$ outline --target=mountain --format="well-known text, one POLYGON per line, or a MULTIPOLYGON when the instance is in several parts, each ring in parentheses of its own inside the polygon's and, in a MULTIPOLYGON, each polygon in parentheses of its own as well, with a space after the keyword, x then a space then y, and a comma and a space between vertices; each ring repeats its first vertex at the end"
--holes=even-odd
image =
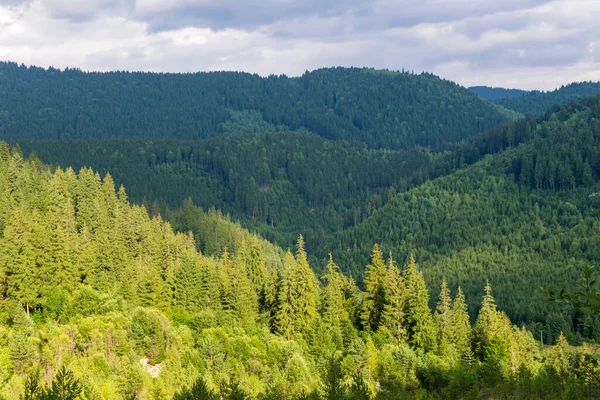
POLYGON ((51 169, 32 156, 25 160, 19 148, 0 143, 0 370, 0 397, 38 400, 91 399, 299 399, 331 399, 476 398, 483 392, 495 397, 510 391, 512 398, 594 398, 599 391, 587 383, 589 373, 585 363, 586 350, 572 350, 562 334, 553 349, 542 350, 529 331, 515 327, 503 312, 497 309, 491 287, 486 285, 475 324, 471 324, 462 292, 442 284, 435 313, 428 307, 430 296, 420 268, 411 256, 400 266, 390 257, 386 260, 377 245, 372 247, 363 291, 345 276, 330 257, 321 280, 312 272, 301 235, 293 252, 284 252, 233 225, 217 213, 202 214, 188 203, 171 218, 180 223, 190 224, 207 233, 216 228, 213 245, 237 245, 210 257, 199 252, 191 234, 177 233, 158 215, 151 217, 144 207, 130 204, 123 186, 116 190, 110 173, 102 177, 91 169, 51 169))
POLYGON ((497 87, 481 86, 473 86, 468 88, 469 90, 479 96, 488 100, 495 101, 501 99, 505 99, 518 98, 530 92, 528 91, 517 89, 509 89, 497 87))
POLYGON ((554 105, 562 104, 566 104, 576 99, 588 96, 592 96, 600 92, 600 82, 582 82, 580 83, 573 83, 555 90, 546 92, 534 91, 530 92, 518 97, 510 98, 501 98, 496 100, 496 103, 506 108, 522 114, 532 114, 536 115, 545 113, 548 109, 554 105))
POLYGON ((275 132, 262 134, 230 135, 197 141, 154 139, 120 139, 61 141, 21 141, 20 145, 26 155, 33 152, 44 161, 78 169, 89 165, 103 173, 110 171, 117 182, 125 184, 133 201, 146 203, 150 207, 156 199, 161 207, 177 208, 188 198, 206 210, 215 207, 241 220, 244 225, 260 232, 263 236, 284 246, 290 246, 301 231, 310 245, 322 241, 325 236, 357 224, 386 202, 394 192, 423 183, 427 178, 422 172, 436 156, 432 153, 416 149, 409 151, 370 149, 360 142, 332 141, 307 132, 275 132))
POLYGON ((555 106, 542 117, 525 119, 494 130, 463 144, 451 157, 460 159, 467 167, 397 195, 360 224, 336 235, 324 247, 343 265, 352 267, 351 273, 359 276, 367 259, 364 254, 375 241, 386 251, 402 259, 411 253, 420 260, 426 278, 435 289, 444 278, 450 287, 461 286, 469 303, 476 302, 479 296, 477 288, 489 281, 498 291, 497 303, 516 323, 538 324, 553 334, 586 335, 600 327, 584 320, 587 316, 577 315, 564 319, 541 295, 539 289, 545 282, 563 286, 567 282, 576 282, 583 267, 599 263, 600 173, 600 95, 562 106, 555 106), (585 324, 591 328, 587 332, 582 328, 585 324))
POLYGON ((459 141, 507 121, 509 116, 497 107, 456 84, 426 73, 420 75, 360 68, 333 68, 316 70, 295 78, 280 76, 262 77, 245 73, 223 72, 184 74, 133 73, 128 72, 88 73, 73 69, 61 70, 20 66, 13 63, 0 63, 0 138, 11 141, 29 139, 79 140, 113 138, 133 138, 201 139, 227 134, 239 134, 277 130, 307 130, 327 139, 360 141, 371 147, 402 149, 459 141))

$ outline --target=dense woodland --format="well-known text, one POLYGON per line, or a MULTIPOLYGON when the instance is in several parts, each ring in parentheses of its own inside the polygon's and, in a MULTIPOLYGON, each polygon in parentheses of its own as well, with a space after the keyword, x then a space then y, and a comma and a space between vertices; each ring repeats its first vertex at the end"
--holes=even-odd
POLYGON ((178 230, 206 236, 193 220, 202 210, 194 210, 192 203, 207 211, 212 207, 241 220, 243 225, 284 247, 292 246, 297 234, 303 232, 311 258, 319 271, 331 251, 360 285, 371 246, 376 242, 404 258, 412 251, 420 259, 432 291, 445 277, 452 286, 462 285, 473 311, 478 303, 478 292, 488 278, 498 278, 498 301, 516 323, 525 323, 534 331, 539 324, 548 327, 554 341, 562 330, 573 342, 600 336, 600 327, 586 315, 568 316, 551 308, 538 293, 526 289, 532 284, 572 282, 583 265, 597 263, 597 198, 600 163, 597 96, 554 108, 539 117, 528 117, 494 129, 437 152, 414 149, 410 151, 371 150, 361 143, 327 140, 307 132, 278 132, 229 136, 198 141, 115 140, 60 142, 22 142, 26 154, 33 149, 43 159, 78 168, 88 165, 100 168, 102 173, 113 170, 115 179, 131 187, 130 195, 173 222, 178 230), (176 211, 188 197, 186 211, 176 211))
POLYGON ((164 74, 117 72, 105 73, 85 73, 78 70, 48 70, 9 63, 0 63, 0 135, 5 140, 42 139, 95 139, 125 137, 199 139, 221 135, 227 132, 227 123, 236 120, 236 112, 259 112, 273 130, 283 125, 287 130, 306 129, 328 139, 358 140, 372 147, 404 149, 455 141, 477 134, 508 120, 515 114, 480 98, 461 86, 426 73, 418 74, 357 68, 335 68, 315 70, 295 79, 282 76, 261 77, 244 73, 222 72, 187 74, 164 74))
POLYGON ((548 92, 533 91, 526 93, 521 96, 501 98, 496 99, 496 103, 501 105, 506 108, 522 114, 542 114, 555 105, 562 105, 583 97, 592 96, 600 92, 600 82, 582 82, 580 83, 573 83, 548 92))
POLYGON ((472 92, 483 98, 494 101, 500 99, 506 99, 519 97, 524 95, 528 93, 528 91, 517 89, 509 89, 497 87, 481 86, 474 86, 467 88, 472 92))
POLYGON ((512 325, 505 313, 497 308, 490 283, 480 289, 480 306, 476 318, 471 320, 462 290, 441 283, 434 311, 429 307, 430 294, 420 269, 411 255, 403 263, 383 254, 377 244, 371 249, 362 291, 330 258, 321 276, 313 274, 300 235, 293 252, 279 250, 216 214, 204 216, 203 224, 218 221, 234 251, 222 250, 220 257, 201 255, 189 234, 177 233, 159 216, 150 218, 144 206, 131 206, 123 186, 116 191, 110 174, 102 178, 92 170, 50 169, 33 157, 25 161, 18 147, 10 149, 3 142, 0 146, 0 199, 2 235, 0 242, 0 394, 8 399, 167 399, 319 398, 328 399, 470 398, 508 395, 518 398, 579 398, 599 395, 599 387, 592 379, 596 365, 588 347, 572 348, 561 334, 556 346, 542 350, 529 331, 512 325))
POLYGON ((574 288, 584 267, 600 264, 600 95, 569 101, 600 91, 596 83, 573 84, 552 92, 519 93, 480 87, 480 95, 432 75, 353 68, 322 69, 294 78, 227 72, 190 74, 108 73, 48 70, 0 62, 0 136, 12 145, 0 144, 0 397, 29 399, 82 398, 148 399, 287 398, 367 399, 512 397, 517 398, 573 398, 598 396, 597 360, 587 342, 600 342, 599 313, 549 302, 539 289, 543 284, 574 288), (550 347, 540 349, 539 332, 550 347))

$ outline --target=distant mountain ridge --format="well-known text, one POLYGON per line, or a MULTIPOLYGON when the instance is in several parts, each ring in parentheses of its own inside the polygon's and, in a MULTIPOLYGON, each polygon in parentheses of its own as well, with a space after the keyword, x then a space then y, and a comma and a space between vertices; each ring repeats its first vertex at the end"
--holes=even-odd
POLYGON ((508 98, 516 98, 524 95, 530 92, 529 91, 518 89, 509 89, 500 87, 478 86, 472 86, 467 88, 479 96, 492 101, 508 98))
POLYGON ((215 72, 184 74, 113 72, 98 73, 19 66, 13 63, 0 63, 0 138, 9 141, 28 139, 76 140, 132 137, 141 138, 199 139, 223 135, 223 126, 235 119, 238 112, 257 113, 272 128, 284 127, 286 131, 308 130, 327 139, 360 141, 371 147, 401 149, 455 142, 482 132, 509 120, 506 113, 457 84, 427 73, 416 75, 403 72, 382 71, 362 68, 331 68, 315 70, 296 78, 274 75, 267 77, 237 72, 215 72))
POLYGON ((578 82, 563 86, 555 90, 546 92, 536 91, 529 92, 517 97, 497 99, 495 102, 504 107, 522 114, 531 114, 535 115, 544 113, 553 106, 565 104, 577 99, 598 94, 600 91, 600 82, 593 82, 578 82))

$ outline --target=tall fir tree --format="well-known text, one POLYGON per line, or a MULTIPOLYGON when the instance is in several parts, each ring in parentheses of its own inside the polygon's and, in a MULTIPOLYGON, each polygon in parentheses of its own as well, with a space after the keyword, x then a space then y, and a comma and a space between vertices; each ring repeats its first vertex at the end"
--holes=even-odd
POLYGON ((347 285, 347 280, 333 260, 331 254, 329 254, 329 260, 326 267, 327 273, 324 280, 326 284, 322 291, 321 312, 323 322, 339 349, 343 346, 344 330, 344 326, 350 325, 350 317, 346 305, 346 300, 344 292, 347 285))
POLYGON ((438 350, 443 354, 447 354, 449 351, 449 347, 452 341, 452 301, 449 289, 445 280, 445 278, 442 283, 435 314, 435 318, 438 334, 438 350))
POLYGON ((400 342, 406 340, 405 317, 404 311, 406 296, 405 285, 399 269, 394 263, 391 253, 389 259, 387 273, 388 290, 386 295, 387 299, 384 306, 383 319, 383 328, 400 342))
POLYGON ((455 298, 454 299, 450 315, 450 321, 451 337, 450 341, 459 356, 464 356, 469 351, 471 346, 472 330, 467 306, 462 289, 459 287, 455 298))
POLYGON ((361 314, 361 319, 364 329, 376 332, 383 321, 383 316, 387 299, 387 292, 389 287, 388 274, 384 261, 383 256, 377 244, 375 244, 372 251, 371 258, 371 262, 366 268, 364 284, 365 284, 365 291, 363 304, 361 314))
POLYGON ((425 282, 421 273, 418 269, 413 256, 410 254, 404 274, 406 293, 405 310, 408 339, 409 344, 415 349, 425 351, 431 351, 436 349, 437 345, 437 336, 436 327, 429 306, 429 294, 425 282))

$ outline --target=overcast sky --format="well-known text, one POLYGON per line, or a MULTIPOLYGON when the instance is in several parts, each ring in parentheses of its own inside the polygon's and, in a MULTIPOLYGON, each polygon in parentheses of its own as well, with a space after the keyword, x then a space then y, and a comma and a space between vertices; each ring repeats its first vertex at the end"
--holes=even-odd
POLYGON ((298 75, 307 70, 331 66, 362 66, 431 72, 464 85, 488 85, 529 89, 551 89, 573 81, 600 80, 600 0, 280 0, 0 0, 0 59, 41 66, 76 67, 86 70, 136 70, 182 72, 213 70, 241 70, 265 75, 276 74, 298 75))

